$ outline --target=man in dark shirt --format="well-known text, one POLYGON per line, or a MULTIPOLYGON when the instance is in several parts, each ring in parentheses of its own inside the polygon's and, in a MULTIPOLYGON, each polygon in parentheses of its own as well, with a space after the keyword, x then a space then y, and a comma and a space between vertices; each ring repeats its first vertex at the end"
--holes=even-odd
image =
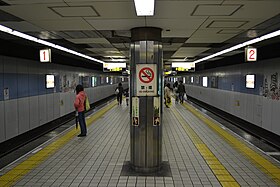
POLYGON ((183 81, 180 81, 180 84, 178 86, 178 90, 180 103, 183 103, 184 99, 184 94, 186 93, 185 88, 184 84, 183 86, 183 81))

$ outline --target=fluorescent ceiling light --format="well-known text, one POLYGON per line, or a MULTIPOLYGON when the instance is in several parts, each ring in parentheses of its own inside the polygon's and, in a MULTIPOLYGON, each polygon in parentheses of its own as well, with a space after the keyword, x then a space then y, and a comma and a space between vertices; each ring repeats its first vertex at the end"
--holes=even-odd
POLYGON ((154 14, 154 4, 155 4, 154 0, 134 0, 134 2, 136 10, 137 16, 153 16, 154 14))
POLYGON ((250 40, 240 44, 234 46, 229 48, 216 53, 203 58, 198 60, 194 61, 194 63, 198 63, 212 58, 216 57, 229 52, 242 48, 252 44, 257 43, 261 41, 275 37, 280 36, 280 30, 273 32, 257 38, 250 40))
POLYGON ((16 36, 22 38, 44 45, 69 53, 86 59, 101 63, 106 63, 102 61, 89 56, 83 54, 67 48, 63 47, 59 45, 54 44, 50 42, 25 34, 18 31, 13 30, 7 27, 0 24, 0 31, 16 36))

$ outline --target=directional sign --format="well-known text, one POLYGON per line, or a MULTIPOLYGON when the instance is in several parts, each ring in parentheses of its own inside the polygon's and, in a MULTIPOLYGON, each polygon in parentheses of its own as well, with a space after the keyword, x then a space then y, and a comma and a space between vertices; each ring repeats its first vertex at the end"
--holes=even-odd
POLYGON ((137 78, 136 76, 137 82, 137 96, 156 96, 157 94, 157 65, 155 64, 137 64, 136 67, 136 72, 137 78))

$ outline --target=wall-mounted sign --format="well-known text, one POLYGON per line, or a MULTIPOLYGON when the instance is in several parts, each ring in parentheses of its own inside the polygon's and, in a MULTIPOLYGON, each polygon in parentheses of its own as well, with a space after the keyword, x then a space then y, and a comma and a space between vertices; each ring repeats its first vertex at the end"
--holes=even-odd
POLYGON ((160 97, 154 97, 154 103, 153 118, 153 126, 160 126, 160 97))
POLYGON ((246 48, 245 49, 245 55, 246 61, 257 61, 257 49, 256 48, 248 47, 246 48))
POLYGON ((44 50, 40 50, 40 62, 51 62, 51 49, 42 49, 44 50))
POLYGON ((4 88, 4 100, 9 100, 9 88, 4 88))
POLYGON ((203 77, 202 80, 203 87, 208 87, 208 77, 203 77))
POLYGON ((246 88, 255 88, 255 75, 253 74, 249 74, 251 75, 246 75, 246 88))
POLYGON ((137 92, 137 96, 156 96, 157 94, 157 65, 155 64, 137 64, 136 66, 137 92))
POLYGON ((131 97, 132 99, 132 107, 131 105, 132 109, 132 126, 139 126, 139 98, 137 97, 131 97))
POLYGON ((55 76, 53 75, 46 75, 46 88, 54 88, 55 84, 55 76))
POLYGON ((92 77, 92 83, 91 81, 92 87, 98 86, 97 85, 97 77, 92 77))

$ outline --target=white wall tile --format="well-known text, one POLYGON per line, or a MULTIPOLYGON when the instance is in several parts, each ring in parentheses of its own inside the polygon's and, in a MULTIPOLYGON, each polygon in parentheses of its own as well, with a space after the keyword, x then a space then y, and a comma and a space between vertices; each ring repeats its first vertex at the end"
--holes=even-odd
POLYGON ((262 120, 262 127, 270 131, 272 126, 272 100, 268 99, 264 99, 263 101, 262 120))
POLYGON ((273 102, 272 103, 272 123, 271 128, 272 132, 274 132, 276 134, 280 135, 280 101, 275 101, 273 102))
POLYGON ((0 142, 2 142, 6 140, 5 133, 5 115, 3 111, 4 111, 4 101, 0 101, 0 112, 1 110, 0 115, 0 142))
POLYGON ((54 118, 54 94, 48 94, 46 95, 47 99, 47 122, 49 122, 53 120, 54 118))
POLYGON ((30 113, 29 111, 30 121, 30 129, 33 129, 39 126, 40 122, 39 124, 39 96, 31 96, 33 97, 29 97, 29 109, 30 113))
POLYGON ((54 114, 54 119, 56 119, 60 117, 60 94, 58 93, 54 93, 54 106, 53 110, 54 114))
POLYGON ((21 134, 30 130, 30 124, 29 103, 29 99, 27 96, 26 98, 22 98, 18 99, 18 111, 19 127, 19 134, 21 134))
POLYGON ((62 93, 58 94, 60 95, 60 116, 62 116, 66 114, 66 109, 65 104, 66 106, 65 101, 66 103, 65 99, 66 93, 62 93))
POLYGON ((4 102, 5 119, 5 123, 6 139, 9 139, 14 137, 18 135, 19 131, 18 124, 18 109, 17 100, 13 99, 15 100, 8 100, 4 102))
POLYGON ((46 123, 47 121, 47 96, 45 95, 39 95, 39 124, 42 125, 46 123))

